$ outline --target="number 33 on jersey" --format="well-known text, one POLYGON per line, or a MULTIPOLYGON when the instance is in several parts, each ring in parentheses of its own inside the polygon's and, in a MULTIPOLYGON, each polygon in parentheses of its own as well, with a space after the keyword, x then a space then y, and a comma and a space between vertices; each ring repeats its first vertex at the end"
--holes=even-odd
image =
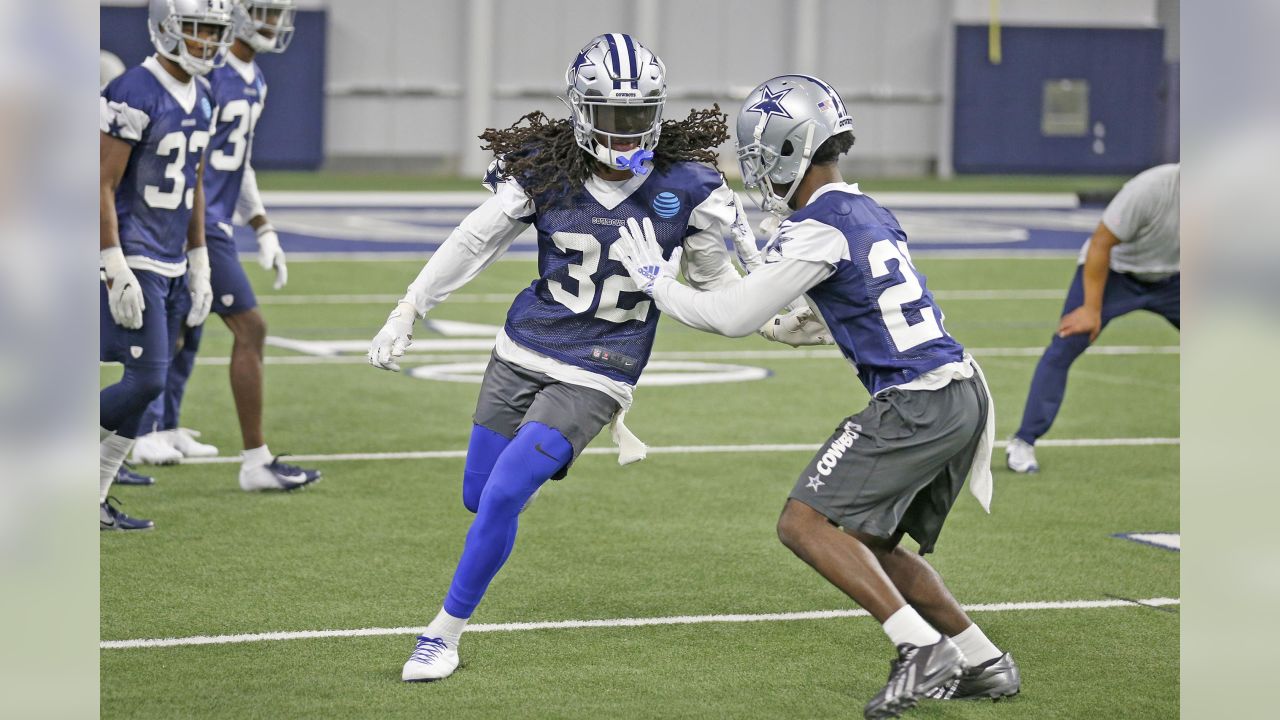
POLYGON ((806 293, 822 314, 843 354, 856 366, 860 379, 873 394, 887 387, 904 384, 945 363, 961 361, 964 347, 945 332, 942 312, 927 287, 925 276, 914 267, 907 246, 907 237, 892 213, 858 190, 857 185, 830 185, 818 189, 807 205, 784 222, 764 250, 766 263, 789 259, 822 262, 833 268, 833 273, 806 293))

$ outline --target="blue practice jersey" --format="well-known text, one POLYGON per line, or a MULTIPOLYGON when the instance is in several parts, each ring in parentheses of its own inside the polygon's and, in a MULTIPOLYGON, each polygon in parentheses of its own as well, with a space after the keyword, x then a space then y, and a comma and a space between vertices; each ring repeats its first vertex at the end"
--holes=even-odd
POLYGON ((834 267, 834 273, 806 293, 822 315, 842 353, 855 365, 860 379, 871 393, 912 381, 928 371, 963 359, 964 349, 943 327, 943 314, 926 285, 926 277, 912 265, 905 234, 893 214, 852 186, 825 186, 806 207, 791 216, 765 248, 766 263, 788 258, 824 262, 834 267))
POLYGON ((235 61, 229 59, 227 64, 212 71, 209 76, 215 102, 218 107, 205 175, 205 191, 207 200, 206 225, 212 227, 219 223, 230 225, 234 216, 246 167, 250 164, 254 132, 268 91, 265 79, 256 62, 243 65, 245 74, 234 66, 235 61))
POLYGON ((695 163, 682 161, 664 171, 652 170, 625 199, 611 198, 608 207, 585 188, 558 205, 535 203, 535 215, 531 218, 537 230, 539 279, 518 295, 508 313, 505 334, 520 345, 560 361, 631 385, 636 383, 649 358, 660 313, 649 297, 638 291, 612 248, 627 218, 651 218, 665 258, 690 235, 708 228, 691 225, 694 209, 708 200, 724 182, 717 170, 695 163))
POLYGON ((206 80, 197 77, 186 86, 169 76, 153 57, 127 71, 102 89, 100 105, 100 130, 134 146, 115 199, 121 245, 125 256, 141 256, 167 263, 183 262, 200 158, 208 143, 214 107, 206 80))

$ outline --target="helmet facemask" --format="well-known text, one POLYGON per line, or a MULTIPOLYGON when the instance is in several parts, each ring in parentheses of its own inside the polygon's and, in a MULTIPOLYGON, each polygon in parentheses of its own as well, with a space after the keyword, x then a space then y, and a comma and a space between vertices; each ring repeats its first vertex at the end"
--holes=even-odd
POLYGON ((225 64, 227 51, 232 41, 232 31, 229 14, 209 12, 189 15, 173 13, 152 28, 152 40, 159 54, 177 64, 184 71, 193 76, 205 75, 215 68, 225 64), (192 53, 191 48, 194 44, 199 55, 192 53))
POLYGON ((634 157, 641 151, 647 151, 650 157, 658 145, 665 93, 622 103, 597 95, 584 95, 572 86, 569 90, 569 100, 572 111, 576 143, 600 162, 613 169, 632 169, 634 157))
MULTIPOLYGON (((788 138, 780 148, 773 148, 760 139, 768 118, 767 114, 757 123, 752 143, 738 148, 737 155, 744 184, 761 209, 779 218, 784 218, 792 213, 789 202, 796 192, 811 162, 814 146, 815 123, 808 121, 803 124, 803 138, 799 148, 788 138), (783 160, 790 158, 797 150, 801 155, 793 173, 780 169, 783 160), (775 189, 775 184, 788 186, 784 195, 779 195, 775 189)), ((801 132, 801 128, 797 128, 788 135, 795 136, 801 132)))
POLYGON ((233 10, 236 37, 249 45, 257 53, 283 53, 291 43, 295 28, 294 24, 297 10, 293 0, 241 0, 233 10))

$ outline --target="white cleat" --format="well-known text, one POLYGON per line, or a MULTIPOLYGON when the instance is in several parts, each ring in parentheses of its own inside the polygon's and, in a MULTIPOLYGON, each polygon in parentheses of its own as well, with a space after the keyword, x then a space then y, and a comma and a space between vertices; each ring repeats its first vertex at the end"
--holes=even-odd
POLYGON ((172 437, 175 431, 156 431, 137 438, 132 450, 132 463, 137 464, 166 465, 179 463, 183 458, 183 454, 173 445, 172 437))
POLYGON ((1011 437, 1008 442, 1005 449, 1007 458, 1006 463, 1008 468, 1014 472, 1027 474, 1038 473, 1040 468, 1036 459, 1034 446, 1016 437, 1011 437))
POLYGON ((215 457, 219 454, 217 447, 210 444, 202 443, 196 440, 202 433, 186 428, 179 428, 171 433, 172 446, 187 458, 196 458, 215 457))
POLYGON ((318 481, 321 476, 321 472, 283 463, 277 456, 270 464, 254 466, 242 465, 239 475, 239 482, 241 489, 248 492, 273 490, 290 491, 299 489, 318 481))
POLYGON ((416 647, 402 669, 402 682, 420 682, 438 680, 450 676, 460 663, 456 646, 449 643, 443 639, 419 635, 417 639, 416 647))

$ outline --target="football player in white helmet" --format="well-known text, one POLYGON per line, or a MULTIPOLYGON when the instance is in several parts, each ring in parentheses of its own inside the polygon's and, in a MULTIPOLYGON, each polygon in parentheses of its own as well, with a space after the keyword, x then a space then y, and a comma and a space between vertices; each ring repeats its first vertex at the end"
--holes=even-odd
POLYGON ((730 336, 744 336, 795 294, 804 293, 829 326, 840 349, 872 397, 869 407, 844 419, 795 482, 777 525, 780 541, 878 620, 898 652, 888 683, 863 709, 867 720, 896 717, 923 697, 950 699, 1010 696, 1020 691, 1020 672, 1012 657, 993 644, 967 614, 923 555, 932 551, 947 517, 965 483, 988 511, 993 493, 990 465, 994 431, 994 407, 979 365, 943 327, 941 308, 912 262, 907 235, 890 212, 842 177, 837 160, 854 145, 853 122, 839 94, 823 80, 807 75, 780 75, 761 84, 748 97, 737 119, 738 156, 745 183, 759 190, 762 207, 785 221, 765 246, 765 267, 711 292, 679 285, 647 221, 629 220, 614 248, 635 282, 663 312, 694 328, 730 336), (901 546, 905 534, 919 542, 918 554, 901 546))
MULTIPOLYGON (((630 283, 612 248, 619 226, 641 218, 655 225, 666 258, 680 257, 685 278, 696 287, 716 287, 739 277, 724 241, 738 217, 739 204, 714 166, 718 148, 727 138, 725 118, 718 108, 694 111, 684 121, 662 121, 666 92, 666 69, 656 54, 628 34, 609 33, 594 38, 576 54, 566 73, 567 119, 553 120, 536 111, 504 130, 489 129, 480 136, 497 157, 484 181, 494 195, 466 218, 429 261, 370 345, 369 363, 393 371, 411 343, 414 322, 496 260, 530 224, 538 231, 539 278, 515 298, 481 386, 463 477, 463 504, 476 515, 442 609, 424 632, 401 673, 404 681, 436 680, 450 675, 458 665, 458 643, 465 625, 514 546, 519 515, 547 480, 563 478, 588 442, 612 422, 622 464, 643 458, 645 449, 620 420, 653 347, 658 311, 630 283)), ((753 239, 741 252, 759 262, 753 239)))

